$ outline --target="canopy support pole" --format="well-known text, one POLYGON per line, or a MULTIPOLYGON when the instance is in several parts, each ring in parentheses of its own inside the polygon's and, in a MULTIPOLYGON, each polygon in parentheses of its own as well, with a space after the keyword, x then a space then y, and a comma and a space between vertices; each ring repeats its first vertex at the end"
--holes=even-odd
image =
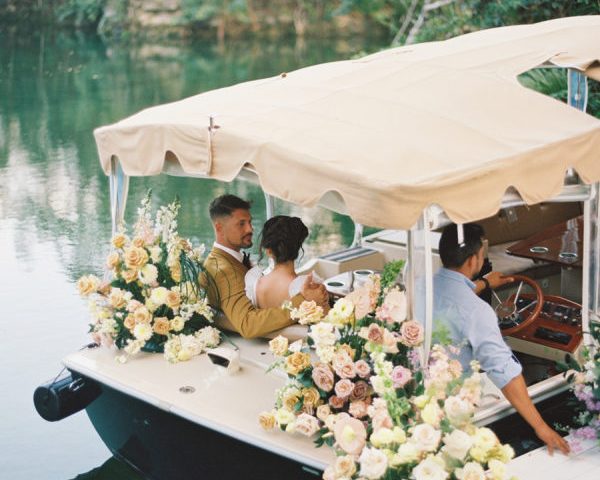
MULTIPOLYGON (((581 111, 585 112, 587 108, 588 96, 588 82, 587 77, 577 70, 569 68, 567 71, 568 89, 568 95, 567 100, 569 105, 581 111)), ((571 168, 569 168, 566 173, 566 183, 579 183, 579 179, 577 173, 571 168)))
POLYGON ((423 212, 422 219, 424 239, 425 271, 425 339, 424 346, 425 362, 428 361, 431 347, 431 343, 433 332, 433 269, 432 253, 430 229, 431 225, 429 211, 427 207, 423 212))
POLYGON ((600 209, 599 184, 597 183, 592 185, 592 191, 589 199, 584 202, 583 262, 582 269, 582 329, 584 333, 584 344, 589 344, 593 341, 590 333, 590 321, 600 322, 600 308, 599 304, 600 288, 600 209))
POLYGON ((124 172, 117 158, 113 156, 111 159, 111 169, 109 179, 110 203, 111 209, 112 231, 113 236, 118 232, 123 223, 124 214, 129 186, 129 177, 124 172))
POLYGON ((351 247, 355 247, 360 245, 362 240, 363 234, 363 225, 355 222, 354 225, 354 235, 351 247))
POLYGON ((274 197, 266 193, 264 193, 265 202, 266 208, 266 218, 267 220, 273 217, 275 208, 274 207, 274 197))

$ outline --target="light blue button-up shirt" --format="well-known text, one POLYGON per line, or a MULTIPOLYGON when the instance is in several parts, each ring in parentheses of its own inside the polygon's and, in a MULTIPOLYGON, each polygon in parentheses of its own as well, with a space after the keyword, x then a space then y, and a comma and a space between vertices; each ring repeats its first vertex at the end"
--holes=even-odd
POLYGON ((447 331, 455 345, 462 347, 458 358, 466 372, 470 370, 469 363, 474 359, 480 363, 481 367, 496 386, 502 388, 522 371, 521 365, 503 339, 498 324, 497 317, 492 307, 474 293, 475 284, 461 273, 449 269, 441 268, 434 277, 434 306, 433 310, 434 332, 447 331))

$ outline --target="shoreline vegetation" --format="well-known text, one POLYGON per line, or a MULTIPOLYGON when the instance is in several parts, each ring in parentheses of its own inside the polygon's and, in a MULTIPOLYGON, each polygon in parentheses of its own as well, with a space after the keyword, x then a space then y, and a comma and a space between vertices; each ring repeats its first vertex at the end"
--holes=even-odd
POLYGON ((140 38, 182 39, 191 38, 215 38, 220 40, 250 36, 277 37, 293 35, 297 37, 314 36, 326 37, 363 36, 387 36, 392 46, 443 39, 477 30, 505 25, 532 23, 564 16, 600 14, 600 0, 481 0, 4 0, 0 5, 0 30, 9 27, 40 28, 45 27, 96 32, 105 40, 140 38))
MULTIPOLYGON (((371 38, 378 44, 392 47, 421 42, 440 40, 483 29, 507 25, 534 23, 559 17, 600 14, 600 0, 434 0, 5 0, 0 2, 0 33, 15 38, 25 34, 34 35, 46 31, 97 35, 107 47, 123 45, 149 48, 166 53, 170 48, 205 43, 223 45, 233 42, 251 45, 257 41, 295 40, 297 48, 327 38, 350 42, 357 39, 371 38)), ((567 98, 567 80, 561 72, 546 70, 526 73, 519 78, 524 85, 563 101, 567 98)), ((600 83, 590 82, 587 113, 600 118, 600 83)))

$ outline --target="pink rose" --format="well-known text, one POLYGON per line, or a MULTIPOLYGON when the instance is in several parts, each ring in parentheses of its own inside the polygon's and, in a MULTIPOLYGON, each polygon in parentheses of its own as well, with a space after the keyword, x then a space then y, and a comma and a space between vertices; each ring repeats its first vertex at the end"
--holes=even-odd
POLYGON ((375 306, 372 301, 371 291, 367 285, 363 285, 363 286, 356 289, 345 297, 352 302, 354 306, 355 318, 357 319, 361 319, 367 316, 374 310, 375 306))
POLYGON ((363 360, 358 360, 354 365, 356 373, 357 373, 359 377, 363 378, 367 378, 370 376, 371 370, 371 369, 367 362, 363 360))
POLYGON ((411 380, 412 376, 412 372, 408 369, 402 366, 397 366, 392 370, 391 377, 393 382, 394 388, 403 388, 407 382, 411 380))
POLYGON ((392 429, 393 427, 393 422, 387 411, 379 410, 372 418, 373 431, 377 431, 381 428, 385 428, 392 429))
POLYGON ((318 388, 326 392, 330 392, 333 388, 334 382, 334 375, 332 370, 328 365, 323 363, 318 363, 313 369, 312 374, 312 378, 318 388))
POLYGON ((403 323, 400 330, 401 336, 401 342, 405 345, 409 347, 417 346, 421 344, 423 340, 423 329, 419 322, 412 320, 403 323))
POLYGON ((349 397, 352 392, 354 388, 354 384, 351 380, 347 379, 342 379, 337 382, 335 386, 335 392, 340 398, 345 399, 349 397))

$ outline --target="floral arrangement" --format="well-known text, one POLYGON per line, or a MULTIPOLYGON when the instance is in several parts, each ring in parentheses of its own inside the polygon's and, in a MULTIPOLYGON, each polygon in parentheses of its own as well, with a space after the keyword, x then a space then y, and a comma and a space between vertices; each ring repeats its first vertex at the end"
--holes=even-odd
POLYGON ((80 278, 77 283, 81 295, 90 299, 89 306, 94 320, 89 329, 97 344, 114 345, 126 353, 116 358, 123 363, 141 350, 163 352, 166 359, 171 362, 185 361, 208 348, 216 347, 220 342, 220 332, 212 326, 213 312, 208 303, 205 291, 199 284, 199 278, 204 272, 202 265, 203 246, 193 248, 190 241, 180 237, 177 231, 177 218, 180 205, 178 200, 159 208, 153 221, 150 211, 151 203, 151 191, 141 203, 131 239, 122 229, 112 239, 112 250, 105 263, 112 274, 112 282, 103 282, 95 275, 86 275, 80 278))
POLYGON ((307 340, 291 343, 281 335, 270 342, 270 348, 276 359, 271 368, 283 368, 289 380, 276 394, 275 409, 260 414, 259 423, 266 429, 279 428, 289 433, 298 432, 307 436, 314 436, 317 447, 326 444, 334 448, 338 458, 324 472, 324 480, 360 478, 365 479, 405 479, 426 480, 461 479, 502 479, 506 477, 505 465, 515 454, 510 446, 502 445, 490 429, 473 426, 472 417, 481 396, 481 379, 476 361, 471 365, 472 373, 464 379, 461 364, 452 357, 459 352, 454 348, 435 346, 426 362, 422 353, 423 329, 417 321, 407 319, 406 299, 403 290, 392 283, 394 275, 374 275, 363 285, 346 297, 337 301, 326 316, 308 301, 291 314, 310 326, 307 340), (387 278, 387 284, 382 283, 381 278, 387 278))
POLYGON ((579 439, 586 440, 600 439, 600 323, 590 322, 590 333, 593 342, 583 348, 581 364, 570 357, 567 364, 560 365, 567 373, 567 377, 572 383, 572 391, 577 401, 575 408, 578 414, 575 420, 577 427, 570 432, 573 437, 571 444, 575 450, 579 439))

